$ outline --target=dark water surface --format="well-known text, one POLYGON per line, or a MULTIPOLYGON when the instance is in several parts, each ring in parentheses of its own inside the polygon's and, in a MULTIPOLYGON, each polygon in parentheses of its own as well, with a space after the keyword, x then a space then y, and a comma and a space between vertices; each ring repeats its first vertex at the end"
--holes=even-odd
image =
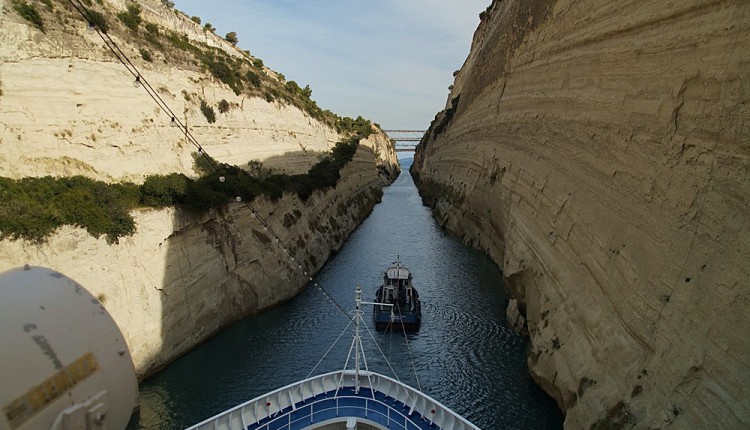
MULTIPOLYGON (((562 429, 562 416, 554 404, 533 382, 526 367, 525 341, 506 326, 504 315, 506 300, 502 287, 502 275, 497 266, 483 254, 463 245, 436 225, 428 208, 423 205, 405 165, 404 172, 394 184, 385 190, 382 201, 336 255, 331 258, 315 279, 342 307, 352 311, 355 285, 362 285, 366 299, 371 300, 386 268, 398 255, 411 272, 423 303, 423 321, 419 332, 405 336, 401 333, 387 334, 374 332, 370 309, 366 309, 365 321, 401 380, 416 387, 418 381, 423 391, 467 418, 483 429, 562 429)), ((238 322, 140 385, 141 411, 130 429, 170 429, 183 428, 264 393, 307 377, 349 322, 316 287, 308 286, 297 298, 278 308, 238 322)), ((342 369, 351 343, 351 332, 346 332, 321 362, 314 374, 342 369)), ((370 370, 394 376, 365 329, 363 340, 370 370)))

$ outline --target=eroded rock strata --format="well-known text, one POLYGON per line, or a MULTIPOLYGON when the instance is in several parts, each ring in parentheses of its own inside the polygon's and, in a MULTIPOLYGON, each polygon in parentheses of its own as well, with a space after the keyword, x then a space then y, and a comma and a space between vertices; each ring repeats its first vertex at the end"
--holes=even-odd
MULTIPOLYGON (((75 279, 100 299, 124 333, 141 379, 165 365, 233 321, 291 299, 358 225, 382 196, 381 188, 396 178, 399 168, 392 142, 376 129, 369 138, 361 140, 353 159, 343 169, 337 187, 318 191, 304 202, 291 192, 274 202, 259 197, 250 204, 268 224, 270 232, 242 201, 200 215, 174 208, 135 210, 136 233, 111 243, 74 226, 63 226, 42 243, 6 239, 0 241, 0 271, 27 264, 51 267, 75 279)), ((181 173, 194 177, 196 149, 144 91, 133 86, 132 76, 104 47, 101 39, 70 11, 67 2, 52 2, 51 10, 35 2, 46 26, 43 33, 19 16, 10 2, 2 0, 0 39, 0 176, 16 179, 31 176, 64 176, 81 175, 108 182, 131 181, 139 184, 147 175, 181 173)), ((220 162, 246 166, 250 160, 289 174, 303 173, 345 135, 282 99, 271 88, 265 97, 242 90, 239 94, 188 58, 178 61, 164 34, 174 32, 181 47, 193 42, 221 50, 234 62, 256 60, 158 1, 140 1, 142 22, 137 34, 145 34, 145 24, 158 25, 159 44, 143 44, 114 17, 133 3, 114 0, 96 3, 97 10, 108 13, 111 36, 134 61, 145 78, 175 112, 207 153, 220 162), (227 102, 227 112, 216 112, 216 122, 210 123, 200 109, 201 101, 216 107, 222 99, 227 102), (152 54, 149 62, 140 52, 145 47, 152 54)), ((264 75, 263 85, 284 79, 263 65, 255 71, 264 75)))
POLYGON ((417 151, 413 172, 438 221, 490 255, 502 267, 510 296, 518 301, 510 314, 514 323, 525 322, 532 341, 528 363, 536 382, 554 397, 566 415, 565 428, 744 428, 750 426, 750 317, 750 109, 750 5, 744 1, 621 2, 533 1, 495 1, 483 14, 469 56, 457 76, 444 111, 439 112, 417 151))

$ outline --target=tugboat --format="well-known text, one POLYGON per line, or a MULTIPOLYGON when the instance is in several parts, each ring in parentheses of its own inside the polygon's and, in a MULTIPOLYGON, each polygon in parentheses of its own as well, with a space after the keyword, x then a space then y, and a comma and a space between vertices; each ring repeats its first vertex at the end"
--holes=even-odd
POLYGON ((397 259, 384 273, 384 283, 377 289, 373 311, 376 330, 396 330, 414 331, 418 329, 421 321, 421 304, 417 290, 412 286, 412 273, 397 259))

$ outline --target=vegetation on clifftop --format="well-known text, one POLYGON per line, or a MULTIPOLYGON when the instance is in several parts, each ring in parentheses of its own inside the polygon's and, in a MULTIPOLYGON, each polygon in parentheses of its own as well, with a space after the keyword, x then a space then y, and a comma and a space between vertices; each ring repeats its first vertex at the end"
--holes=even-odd
MULTIPOLYGON (((110 243, 135 232, 135 223, 129 211, 143 207, 179 206, 188 210, 201 211, 222 207, 239 196, 246 201, 262 194, 275 200, 292 191, 305 201, 317 190, 335 186, 340 178, 340 170, 354 156, 360 139, 371 135, 373 124, 364 118, 341 117, 328 110, 321 109, 313 99, 309 85, 302 87, 265 67, 262 60, 251 56, 249 52, 215 47, 149 21, 150 8, 144 10, 135 2, 118 11, 103 2, 84 1, 87 10, 85 19, 67 2, 55 3, 54 13, 50 0, 41 0, 49 8, 39 10, 25 1, 13 0, 13 10, 39 29, 76 35, 87 25, 112 34, 136 47, 141 60, 196 70, 196 66, 207 74, 202 79, 215 79, 232 89, 238 96, 261 97, 270 102, 292 105, 348 137, 340 142, 307 173, 299 175, 273 174, 258 168, 253 172, 234 166, 209 162, 198 179, 179 174, 148 176, 142 185, 130 183, 110 184, 81 176, 58 178, 50 177, 15 179, 0 178, 0 238, 23 239, 42 241, 62 225, 78 225, 96 237, 105 236, 110 243)), ((209 123, 218 121, 214 106, 223 114, 238 104, 223 99, 217 103, 211 103, 199 97, 193 97, 183 90, 184 100, 197 104, 209 123)), ((209 22, 201 30, 199 17, 185 19, 199 31, 216 32, 209 22)), ((230 44, 237 43, 236 34, 229 32, 226 38, 230 44)), ((171 2, 163 2, 169 8, 175 5, 171 2)))
MULTIPOLYGON (((236 32, 228 32, 224 38, 217 36, 214 43, 222 39, 227 42, 227 46, 221 48, 203 41, 192 39, 185 33, 166 28, 148 20, 150 14, 137 3, 129 3, 121 10, 111 10, 112 6, 100 1, 84 0, 86 19, 68 2, 57 2, 54 9, 50 0, 41 1, 48 6, 41 11, 32 3, 22 0, 13 0, 13 9, 22 17, 39 29, 45 31, 71 33, 71 26, 78 32, 84 27, 76 23, 82 22, 131 43, 144 61, 188 69, 201 68, 203 72, 229 87, 236 95, 246 97, 260 97, 269 102, 293 105, 315 119, 344 134, 370 133, 369 122, 360 118, 354 119, 339 116, 329 110, 320 108, 312 98, 312 91, 308 85, 301 87, 294 81, 287 81, 281 73, 275 72, 266 67, 261 59, 252 56, 249 51, 242 51, 234 46, 239 42, 236 32), (360 126, 365 122, 369 123, 367 127, 360 126)), ((216 29, 208 22, 201 26, 201 17, 190 17, 174 8, 173 1, 162 1, 175 15, 184 16, 185 22, 195 26, 195 32, 215 33, 216 29)))
POLYGON ((238 196, 248 201, 262 194, 272 199, 280 199, 285 192, 294 192, 304 201, 317 190, 335 186, 340 178, 340 171, 352 158, 358 146, 359 138, 355 137, 341 142, 306 174, 295 175, 275 174, 263 174, 260 168, 250 172, 228 164, 217 164, 201 156, 196 160, 197 168, 207 171, 195 180, 181 174, 155 175, 147 177, 142 185, 127 183, 109 184, 80 176, 58 178, 49 176, 38 178, 29 177, 18 180, 0 177, 0 238, 23 239, 40 242, 62 225, 74 225, 85 229, 94 237, 106 236, 108 242, 116 243, 120 237, 131 235, 135 230, 135 223, 129 211, 141 207, 157 208, 175 206, 199 212, 222 207, 238 196))

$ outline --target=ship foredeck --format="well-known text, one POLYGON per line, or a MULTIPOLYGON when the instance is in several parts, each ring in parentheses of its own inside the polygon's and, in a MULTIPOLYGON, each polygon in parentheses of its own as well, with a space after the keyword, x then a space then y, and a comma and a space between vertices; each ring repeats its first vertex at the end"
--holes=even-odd
POLYGON ((376 373, 363 371, 358 376, 352 369, 325 374, 290 385, 226 411, 189 429, 261 429, 265 430, 280 429, 347 428, 341 424, 357 422, 358 428, 389 429, 439 429, 448 428, 457 430, 478 428, 432 398, 396 380, 376 373))

